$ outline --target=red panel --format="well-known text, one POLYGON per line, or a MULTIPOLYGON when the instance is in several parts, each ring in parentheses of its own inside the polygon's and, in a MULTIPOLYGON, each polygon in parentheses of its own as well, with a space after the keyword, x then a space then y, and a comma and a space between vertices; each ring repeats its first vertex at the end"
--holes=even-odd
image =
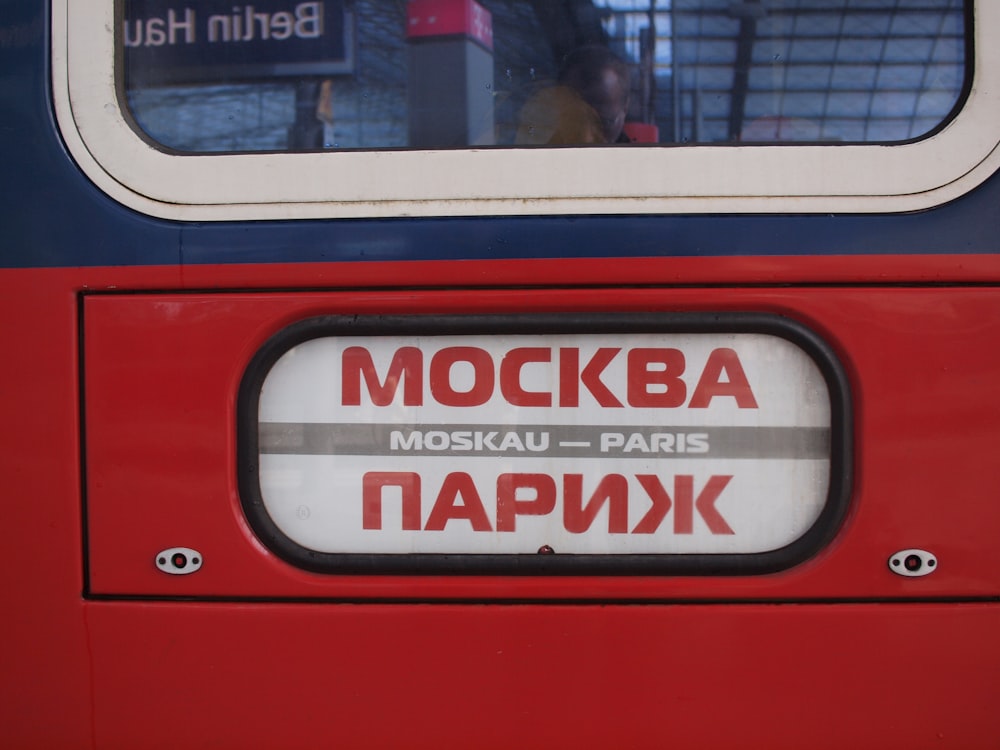
MULTIPOLYGON (((614 258, 578 259, 522 259, 503 261, 451 261, 273 264, 251 265, 197 265, 184 267, 180 289, 231 288, 334 287, 427 287, 454 286, 463 288, 507 285, 532 286, 583 284, 608 286, 617 284, 628 285, 763 284, 871 282, 881 284, 934 282, 1000 282, 1000 255, 898 256, 775 256, 614 258)), ((125 288, 153 288, 163 270, 125 268, 121 269, 88 269, 94 290, 99 283, 125 288)))
POLYGON ((606 290, 259 294, 89 296, 85 304, 86 401, 91 592, 103 594, 312 597, 635 598, 756 598, 994 596, 998 592, 1000 505, 981 503, 1000 482, 1000 467, 991 456, 1000 435, 1000 398, 993 384, 1000 353, 990 342, 1000 340, 1000 292, 993 289, 746 288, 742 289, 606 290), (324 576, 297 571, 265 550, 249 531, 240 509, 235 470, 235 397, 246 363, 268 337, 293 321, 319 314, 539 312, 574 311, 733 310, 786 314, 813 328, 836 349, 850 376, 856 400, 858 475, 849 518, 836 541, 808 563, 772 576, 706 578, 489 578, 324 576), (890 573, 885 562, 892 553, 914 546, 936 553, 940 570, 925 578, 905 579, 890 573), (158 550, 181 545, 201 550, 207 563, 195 576, 173 577, 157 571, 151 561, 158 550))
POLYGON ((1000 605, 579 606, 315 605, 93 604, 89 606, 93 635, 96 744, 101 747, 219 748, 223 747, 474 748, 767 748, 773 750, 972 748, 992 747, 1000 734, 996 676, 1000 671, 1000 605))
POLYGON ((0 590, 3 596, 3 613, 0 628, 0 745, 12 748, 48 748, 84 745, 90 730, 90 689, 86 626, 81 604, 82 570, 79 421, 78 416, 76 298, 63 273, 6 270, 0 278, 0 370, 3 378, 0 390, 0 411, 4 432, 0 461, 2 522, 0 526, 0 542, 4 563, 0 567, 0 590))
MULTIPOLYGON (((562 747, 975 748, 992 746, 999 735, 996 676, 1000 671, 1000 604, 509 606, 85 602, 78 357, 78 291, 306 287, 487 285, 604 284, 867 282, 1000 282, 1000 258, 991 255, 907 258, 738 258, 444 263, 340 264, 5 270, 0 273, 0 335, 4 383, 1 400, 7 439, 0 454, 4 517, 0 537, 9 562, 0 569, 4 606, 0 691, 0 745, 13 748, 132 747, 445 746, 562 747)), ((791 573, 739 582, 745 595, 828 594, 891 586, 891 595, 920 596, 950 591, 997 592, 997 478, 997 290, 989 288, 757 290, 736 297, 716 289, 704 304, 739 308, 749 302, 798 316, 836 345, 854 380, 859 422, 859 474, 853 512, 840 539, 822 557, 791 573), (916 527, 942 560, 941 574, 914 580, 888 577, 883 551, 916 527)), ((327 579, 292 572, 249 544, 232 492, 232 415, 229 401, 206 412, 218 436, 192 464, 191 477, 210 471, 200 510, 252 567, 250 574, 231 567, 221 584, 249 587, 251 574, 311 592, 329 591, 327 579)), ((263 305, 266 325, 253 318, 237 342, 203 334, 187 344, 206 364, 184 366, 214 394, 232 394, 243 358, 291 311, 263 305)), ((157 433, 170 438, 174 459, 196 451, 176 445, 183 421, 169 406, 203 405, 212 399, 189 380, 168 383, 148 367, 152 382, 129 384, 120 400, 157 394, 156 429, 129 427, 140 455, 157 433)), ((535 307, 693 306, 688 292, 624 290, 533 301, 535 307)), ((706 580, 563 582, 593 592, 699 595, 706 580)), ((146 460, 133 471, 122 466, 122 479, 141 490, 133 500, 148 503, 150 478, 169 474, 146 460)), ((439 307, 454 310, 514 303, 528 293, 506 296, 448 296, 439 307)), ((398 592, 403 582, 353 579, 337 584, 353 596, 398 592)), ((485 581, 493 593, 548 593, 551 581, 485 581)), ((104 366, 122 378, 137 364, 120 348, 104 366)), ((419 583, 430 594, 463 594, 462 585, 436 579, 419 583)), ((403 290, 381 296, 386 309, 409 309, 415 295, 403 290)), ((128 418, 128 409, 119 403, 104 417, 128 418)))
POLYGON ((407 38, 438 37, 460 35, 467 36, 479 42, 489 50, 493 50, 493 33, 491 13, 474 0, 409 0, 407 7, 407 38))

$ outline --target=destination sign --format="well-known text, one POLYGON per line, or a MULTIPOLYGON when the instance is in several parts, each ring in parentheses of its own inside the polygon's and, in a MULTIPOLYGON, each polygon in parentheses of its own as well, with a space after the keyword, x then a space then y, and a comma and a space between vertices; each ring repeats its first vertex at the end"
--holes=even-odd
POLYGON ((260 385, 254 441, 255 478, 264 517, 283 541, 310 553, 384 555, 753 555, 781 549, 804 537, 824 512, 830 495, 832 446, 831 395, 826 376, 812 356, 791 339, 767 332, 638 332, 623 334, 320 335, 303 340, 272 360, 260 385))

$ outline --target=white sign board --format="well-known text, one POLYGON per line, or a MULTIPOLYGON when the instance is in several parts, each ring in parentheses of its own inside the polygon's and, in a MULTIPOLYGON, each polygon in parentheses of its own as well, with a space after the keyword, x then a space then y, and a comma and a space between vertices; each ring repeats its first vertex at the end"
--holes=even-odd
POLYGON ((365 335, 314 335, 267 359, 257 400, 255 455, 260 508, 286 546, 313 555, 536 555, 751 555, 776 551, 798 541, 814 526, 828 504, 831 482, 831 391, 816 358, 790 337, 773 333, 668 325, 661 330, 587 332, 583 325, 552 333, 483 332, 365 335))

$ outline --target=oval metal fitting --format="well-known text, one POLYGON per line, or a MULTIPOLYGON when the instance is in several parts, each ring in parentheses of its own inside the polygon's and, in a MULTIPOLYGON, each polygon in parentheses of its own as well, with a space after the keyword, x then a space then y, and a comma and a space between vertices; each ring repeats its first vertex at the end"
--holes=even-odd
POLYGON ((917 549, 906 549, 893 554, 889 559, 888 563, 891 571, 899 575, 909 577, 918 577, 927 575, 935 571, 938 566, 937 558, 928 551, 917 549))
POLYGON ((163 550, 157 554, 155 560, 157 568, 163 572, 173 575, 186 575, 195 572, 201 568, 203 563, 203 556, 196 550, 185 547, 175 547, 163 550))

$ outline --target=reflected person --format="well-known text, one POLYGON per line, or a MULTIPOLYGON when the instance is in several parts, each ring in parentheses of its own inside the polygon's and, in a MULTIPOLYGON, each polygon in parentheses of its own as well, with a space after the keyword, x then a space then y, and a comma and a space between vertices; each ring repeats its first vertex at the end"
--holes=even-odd
POLYGON ((622 132, 629 104, 630 80, 627 65, 607 47, 593 45, 579 48, 565 58, 555 86, 545 88, 529 98, 522 109, 516 143, 524 145, 568 145, 625 143, 629 142, 622 132))

